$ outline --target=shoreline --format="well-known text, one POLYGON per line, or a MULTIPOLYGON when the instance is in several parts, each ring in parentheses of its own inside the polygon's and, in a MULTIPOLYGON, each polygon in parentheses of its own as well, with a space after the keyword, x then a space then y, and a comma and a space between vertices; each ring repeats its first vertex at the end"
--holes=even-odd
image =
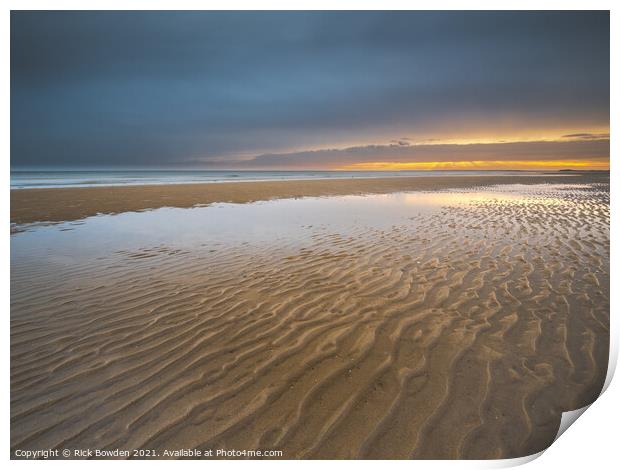
POLYGON ((194 181, 169 181, 138 183, 139 182, 125 183, 103 183, 81 184, 56 185, 42 186, 11 186, 11 191, 35 189, 48 189, 97 188, 157 186, 176 185, 239 183, 263 183, 289 181, 297 182, 314 181, 331 181, 346 180, 369 179, 383 179, 402 178, 421 177, 425 178, 430 177, 448 177, 501 176, 568 176, 572 174, 568 173, 529 173, 524 171, 523 173, 511 174, 494 174, 484 175, 474 172, 470 175, 465 174, 427 175, 382 175, 378 176, 374 175, 357 176, 319 177, 292 177, 253 179, 234 178, 214 180, 194 181))
MULTIPOLYGON (((90 181, 74 183, 58 183, 54 184, 34 183, 28 183, 20 184, 11 180, 10 190, 47 189, 94 188, 140 186, 184 185, 191 184, 212 184, 258 182, 336 180, 365 179, 376 179, 422 177, 468 177, 479 176, 483 177, 500 176, 571 176, 582 175, 610 175, 609 170, 570 170, 548 171, 524 170, 500 170, 494 171, 462 170, 420 171, 402 172, 380 171, 343 171, 319 172, 332 174, 334 176, 309 176, 313 171, 283 172, 287 175, 275 177, 248 177, 236 174, 232 177, 223 177, 219 179, 153 180, 134 178, 130 181, 117 182, 109 181, 90 181)), ((157 170, 147 170, 139 173, 143 175, 162 173, 157 170)), ((14 170, 10 173, 31 173, 33 172, 14 170)), ((72 173, 59 171, 58 174, 72 173)), ((76 169, 73 173, 83 173, 76 169)), ((106 175, 115 171, 105 171, 106 175)), ((118 171, 119 175, 127 172, 118 171)), ((246 173, 257 173, 252 170, 246 173)), ((46 173, 50 176, 54 171, 46 173)), ((221 173, 235 173, 226 171, 221 173)))
POLYGON ((216 184, 201 183, 153 184, 117 186, 11 189, 10 222, 16 224, 24 224, 38 222, 58 222, 76 220, 95 215, 140 211, 165 207, 189 208, 198 205, 217 203, 245 203, 276 199, 307 197, 354 195, 367 194, 381 194, 405 191, 428 190, 440 190, 454 188, 489 186, 499 184, 538 184, 566 182, 587 183, 608 180, 608 174, 572 172, 565 174, 466 176, 468 175, 383 177, 359 178, 220 182, 216 184))

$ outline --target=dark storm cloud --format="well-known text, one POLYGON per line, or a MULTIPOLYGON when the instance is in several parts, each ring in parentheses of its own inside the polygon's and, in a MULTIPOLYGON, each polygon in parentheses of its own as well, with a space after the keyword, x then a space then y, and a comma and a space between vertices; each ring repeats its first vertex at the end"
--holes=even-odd
MULTIPOLYGON (((609 17, 607 12, 388 12, 277 12, 12 12, 11 21, 11 161, 13 166, 152 165, 172 166, 186 162, 234 162, 244 156, 330 146, 354 137, 388 135, 391 128, 408 128, 422 134, 460 122, 483 126, 504 121, 516 126, 526 123, 607 123, 609 118, 609 17)), ((397 138, 394 144, 404 148, 408 140, 397 138)))
POLYGON ((564 138, 577 139, 588 140, 609 139, 610 136, 609 133, 600 133, 596 134, 590 133, 576 133, 572 134, 569 134, 561 136, 564 138))
POLYGON ((476 161, 517 161, 558 160, 583 161, 609 157, 610 144, 608 139, 569 142, 524 142, 469 144, 444 144, 404 146, 392 144, 359 146, 342 149, 328 149, 277 154, 266 154, 257 156, 249 160, 230 163, 255 168, 302 168, 310 164, 320 168, 336 161, 342 166, 359 163, 383 161, 390 162, 443 162, 476 161))

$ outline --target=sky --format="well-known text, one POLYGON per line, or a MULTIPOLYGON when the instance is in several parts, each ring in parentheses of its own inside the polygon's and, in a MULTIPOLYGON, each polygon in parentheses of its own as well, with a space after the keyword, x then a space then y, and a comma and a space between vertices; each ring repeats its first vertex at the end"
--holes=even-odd
POLYGON ((609 12, 66 12, 11 12, 11 165, 13 169, 41 168, 318 169, 607 169, 609 165, 609 12))

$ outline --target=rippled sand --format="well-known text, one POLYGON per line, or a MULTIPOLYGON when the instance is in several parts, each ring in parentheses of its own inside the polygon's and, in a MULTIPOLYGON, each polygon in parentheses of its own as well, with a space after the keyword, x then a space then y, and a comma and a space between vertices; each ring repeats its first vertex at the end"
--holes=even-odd
POLYGON ((504 189, 506 197, 467 198, 467 189, 451 193, 451 200, 385 228, 353 221, 350 230, 335 230, 329 224, 304 226, 304 242, 285 234, 275 242, 211 242, 207 232, 204 243, 189 248, 163 244, 120 250, 95 258, 66 258, 13 257, 11 287, 11 449, 55 448, 148 449, 210 448, 283 450, 283 458, 482 458, 517 457, 543 450, 555 437, 562 411, 579 408, 596 399, 606 375, 609 341, 609 188, 607 184, 504 189))

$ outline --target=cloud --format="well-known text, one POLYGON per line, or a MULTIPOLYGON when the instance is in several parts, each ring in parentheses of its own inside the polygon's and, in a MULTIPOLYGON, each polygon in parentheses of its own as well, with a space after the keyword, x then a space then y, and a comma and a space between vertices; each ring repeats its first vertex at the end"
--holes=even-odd
MULTIPOLYGON (((400 162, 404 163, 419 162, 489 161, 527 161, 548 160, 567 161, 601 159, 609 159, 610 145, 609 140, 597 140, 519 142, 466 144, 424 144, 403 146, 394 144, 357 146, 340 149, 324 149, 275 154, 262 154, 248 159, 226 162, 227 165, 257 169, 335 168, 368 162, 400 162)), ((194 163, 209 163, 197 159, 194 163)))
POLYGON ((561 136, 564 138, 576 139, 587 140, 594 140, 609 139, 610 135, 609 133, 575 133, 561 136))
MULTIPOLYGON (((329 148, 353 142, 385 139, 386 134, 442 137, 457 129, 464 135, 476 130, 506 136, 515 130, 552 125, 566 129, 605 129, 609 121, 609 11, 552 12, 376 12, 244 12, 96 11, 74 12, 15 11, 11 13, 11 164, 15 166, 175 166, 192 157, 236 161, 236 156, 284 152, 292 148, 329 148)), ((407 137, 390 142, 396 151, 415 146, 407 137)))

